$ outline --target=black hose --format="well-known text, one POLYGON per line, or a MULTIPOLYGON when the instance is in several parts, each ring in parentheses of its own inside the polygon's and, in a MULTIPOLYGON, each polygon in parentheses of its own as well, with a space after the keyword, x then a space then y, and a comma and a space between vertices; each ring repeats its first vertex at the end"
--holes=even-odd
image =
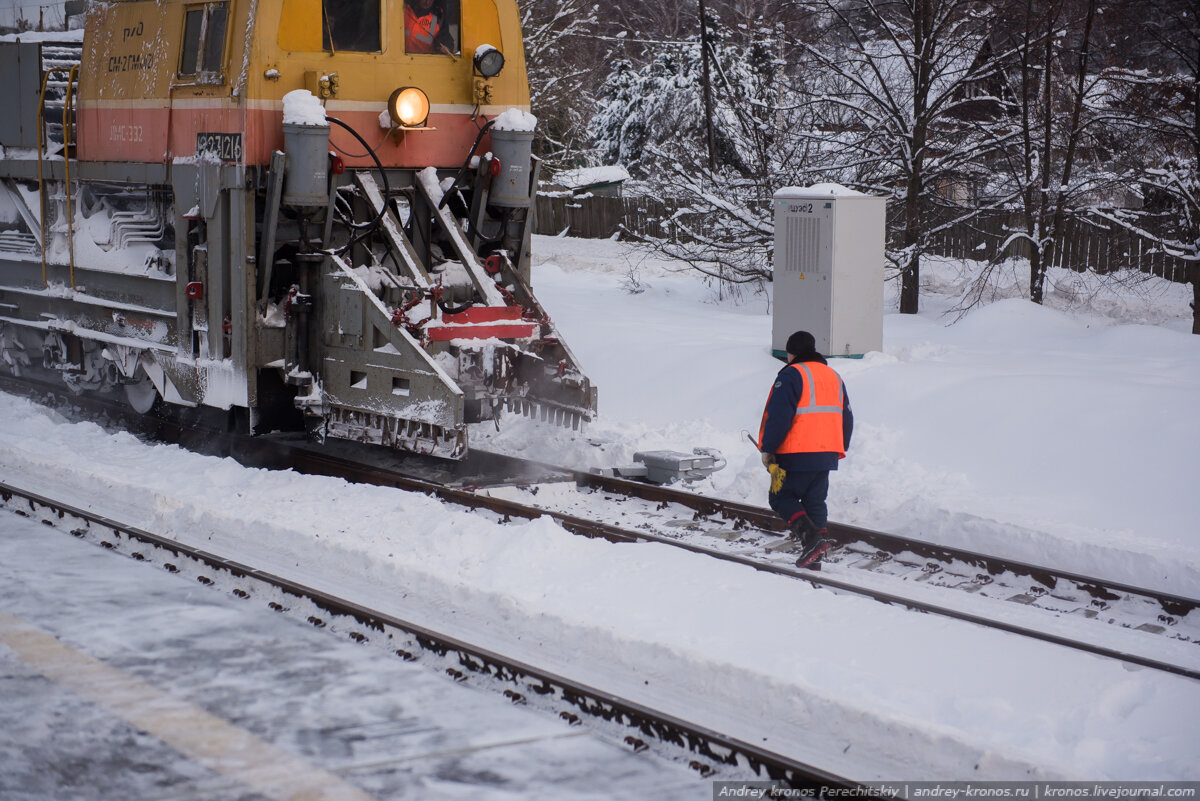
POLYGON ((443 195, 438 207, 440 209, 444 207, 447 202, 450 195, 459 185, 461 180, 470 169, 470 163, 484 135, 495 122, 495 118, 487 121, 480 129, 463 165, 458 171, 452 184, 443 195))
POLYGON ((475 304, 474 299, 461 304, 453 306, 439 299, 436 302, 438 307, 446 314, 458 314, 463 312, 470 308, 475 304))
POLYGON ((336 255, 342 255, 355 245, 370 236, 378 227, 387 210, 390 194, 390 186, 384 169, 373 148, 349 125, 334 117, 326 116, 327 120, 345 129, 364 147, 376 165, 383 183, 383 202, 372 220, 366 223, 356 224, 351 221, 349 224, 352 228, 364 230, 360 235, 352 237, 344 246, 332 252, 336 255))

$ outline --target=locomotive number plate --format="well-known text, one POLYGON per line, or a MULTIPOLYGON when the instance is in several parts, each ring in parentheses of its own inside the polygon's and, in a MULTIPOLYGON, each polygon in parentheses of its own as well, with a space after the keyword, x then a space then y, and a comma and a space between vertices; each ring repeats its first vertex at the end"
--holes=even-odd
POLYGON ((224 162, 240 162, 243 157, 242 133, 197 133, 197 155, 210 154, 214 155, 224 162))

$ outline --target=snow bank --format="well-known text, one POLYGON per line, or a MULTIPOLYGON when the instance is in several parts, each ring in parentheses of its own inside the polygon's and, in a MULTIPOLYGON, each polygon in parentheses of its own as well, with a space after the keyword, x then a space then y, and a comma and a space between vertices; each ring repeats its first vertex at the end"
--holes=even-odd
POLYGON ((606 183, 614 183, 628 180, 630 176, 626 169, 620 165, 581 168, 562 172, 555 175, 552 183, 571 189, 606 183))
POLYGON ((16 33, 9 33, 0 35, 0 41, 5 42, 83 42, 84 29, 72 29, 70 30, 46 31, 27 31, 16 33))

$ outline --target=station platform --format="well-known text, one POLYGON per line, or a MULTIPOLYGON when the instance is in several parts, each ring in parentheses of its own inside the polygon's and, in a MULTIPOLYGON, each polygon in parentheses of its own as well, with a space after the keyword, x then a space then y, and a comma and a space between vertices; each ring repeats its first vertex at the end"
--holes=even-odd
POLYGON ((681 764, 633 751, 543 713, 513 706, 499 694, 457 684, 432 668, 405 662, 78 540, 64 531, 0 510, 0 799, 11 801, 195 801, 459 799, 693 799, 710 797, 712 785, 681 764))

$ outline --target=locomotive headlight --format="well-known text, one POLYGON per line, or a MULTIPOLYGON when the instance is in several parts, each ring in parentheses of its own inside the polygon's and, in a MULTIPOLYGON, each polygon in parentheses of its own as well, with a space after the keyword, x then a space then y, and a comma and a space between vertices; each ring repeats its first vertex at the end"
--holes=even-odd
POLYGON ((504 65, 504 55, 493 46, 484 44, 476 49, 473 59, 476 71, 485 78, 492 78, 499 74, 504 65))
POLYGON ((411 128, 424 127, 429 114, 430 104, 427 95, 420 89, 416 87, 403 87, 395 90, 390 97, 388 103, 388 112, 394 123, 402 127, 411 128))

